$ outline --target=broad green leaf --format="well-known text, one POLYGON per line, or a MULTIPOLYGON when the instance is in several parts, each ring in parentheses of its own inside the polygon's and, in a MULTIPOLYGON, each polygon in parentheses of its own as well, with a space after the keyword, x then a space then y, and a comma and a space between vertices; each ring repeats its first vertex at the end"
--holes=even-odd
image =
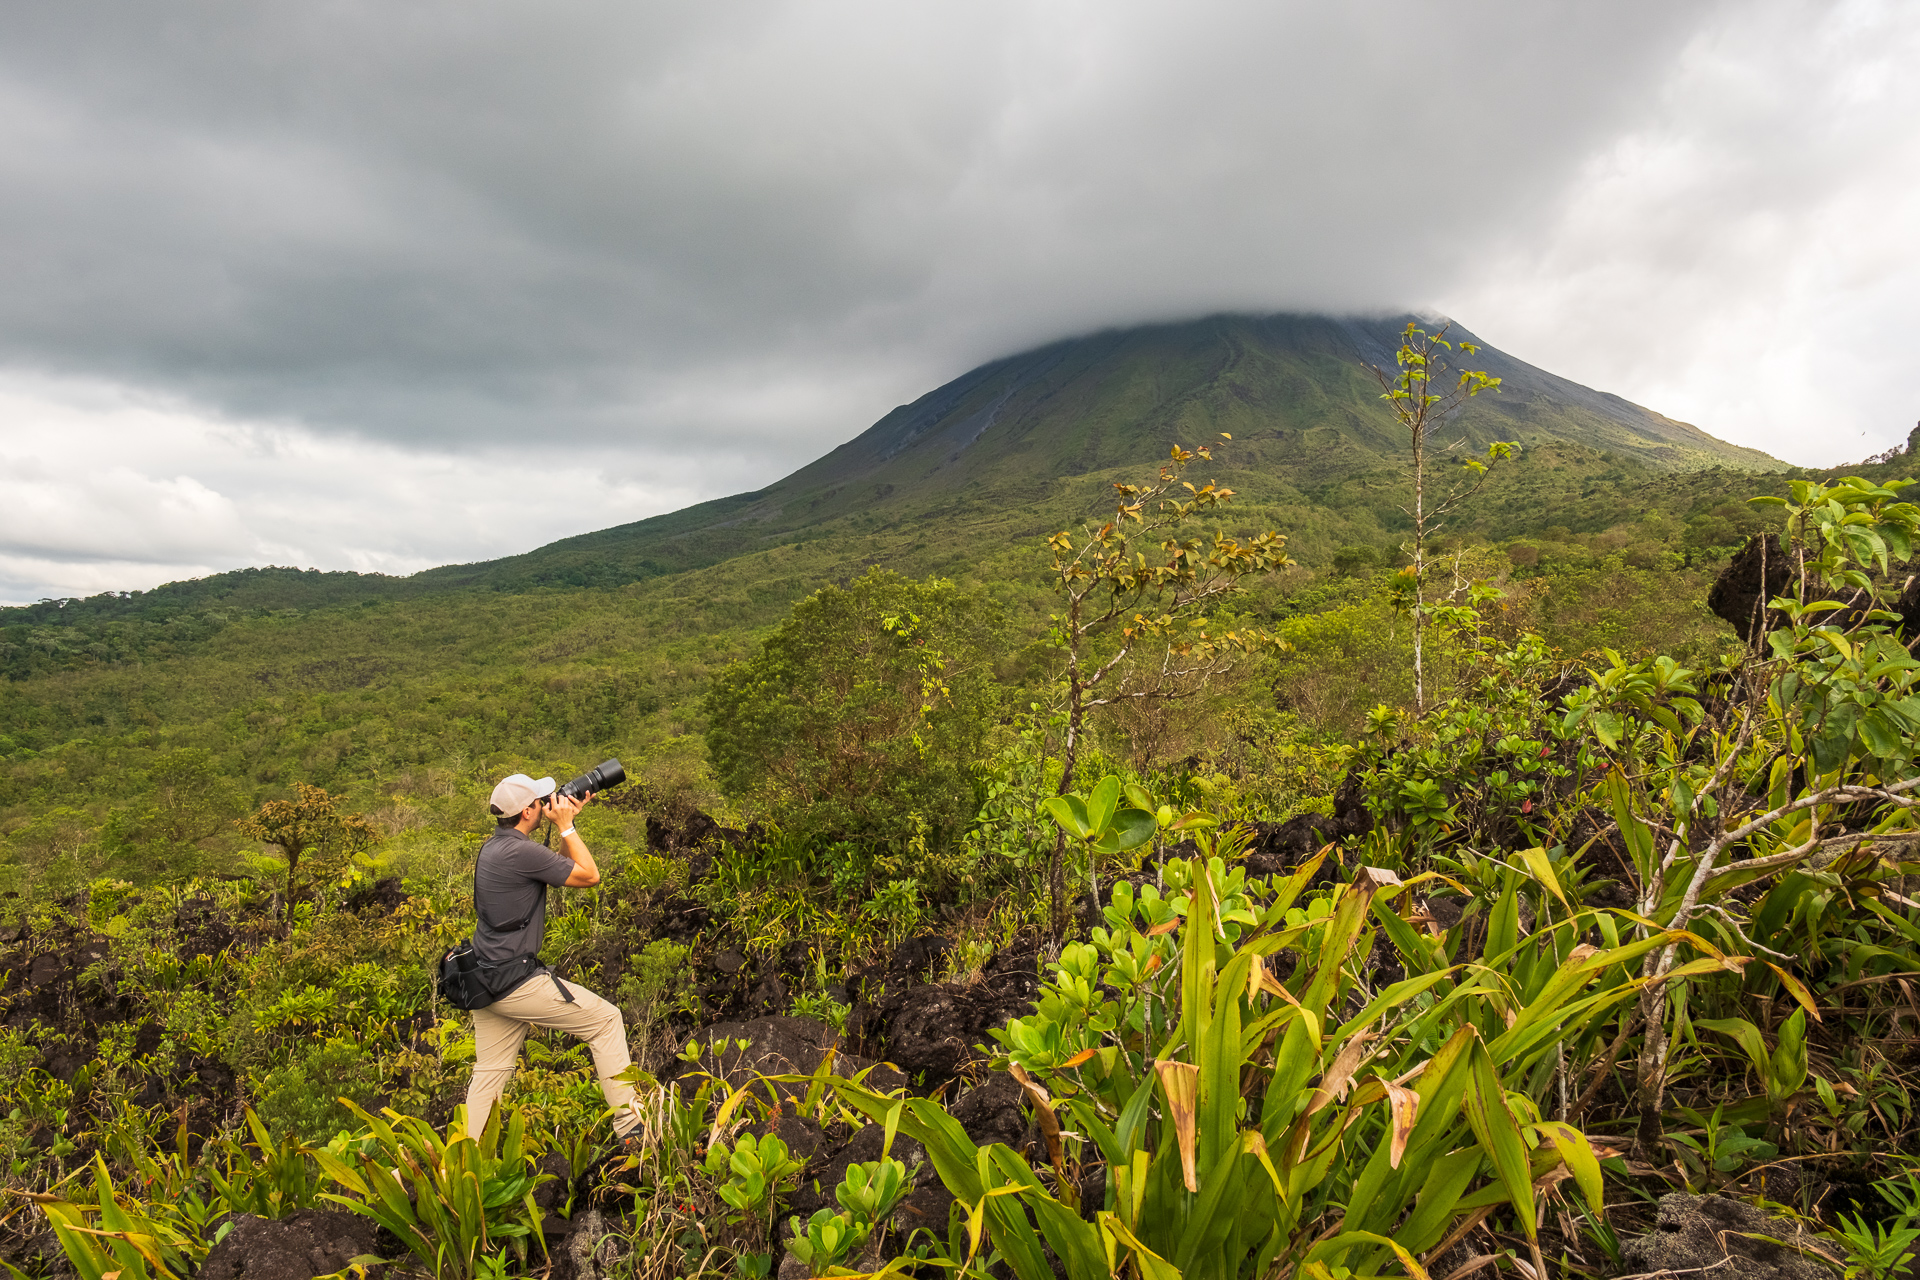
POLYGON ((991 1150, 993 1163, 1009 1184, 1021 1186, 1020 1201, 1032 1210, 1041 1233, 1053 1251, 1065 1264, 1070 1280, 1106 1280, 1105 1259, 1097 1228, 1048 1193, 1022 1157, 1002 1144, 994 1144, 991 1150))
POLYGON ((1158 824, 1153 814, 1140 809, 1126 808, 1114 813, 1099 842, 1102 852, 1122 852, 1143 846, 1152 840, 1158 831, 1158 824))
POLYGON ((1308 1079, 1320 1069, 1321 1047, 1312 1016, 1300 1010, 1287 1024, 1275 1047, 1274 1063, 1263 1105, 1261 1128, 1269 1147, 1277 1142, 1284 1127, 1292 1122, 1298 1102, 1308 1079))
POLYGON ((1536 879, 1565 905, 1571 908, 1554 872, 1551 859, 1546 850, 1538 846, 1518 851, 1518 855, 1536 879))
POLYGON ((1517 882, 1509 884, 1506 890, 1497 901, 1489 916, 1488 930, 1485 951, 1489 957, 1503 957, 1512 953, 1518 945, 1518 903, 1517 882))
POLYGON ((1631 807, 1631 791, 1620 769, 1616 766, 1608 775, 1607 790, 1614 817, 1635 863, 1644 873, 1650 864, 1654 848, 1653 834, 1650 829, 1633 815, 1631 807))
POLYGON ((1453 1221, 1457 1204, 1478 1173, 1485 1156, 1476 1145, 1445 1154, 1429 1162, 1411 1214, 1395 1228, 1394 1234, 1409 1250, 1423 1252, 1438 1244, 1453 1221))
POLYGON ((1476 1041, 1470 1048, 1471 1082, 1464 1099, 1469 1122, 1479 1143, 1491 1159, 1498 1180, 1520 1224, 1530 1240, 1537 1236, 1530 1159, 1518 1126, 1506 1102, 1503 1083, 1484 1045, 1476 1041))
POLYGON ((1393 1253, 1412 1280, 1430 1280, 1428 1274, 1405 1246, 1386 1236, 1366 1231, 1343 1231, 1338 1234, 1315 1245, 1308 1253, 1305 1265, 1340 1256, 1357 1244, 1364 1243, 1383 1247, 1393 1253))
MULTIPOLYGON (((1112 1241, 1132 1251, 1130 1261, 1137 1265, 1145 1280, 1183 1280, 1181 1271, 1145 1245, 1113 1214, 1103 1211, 1096 1216, 1100 1231, 1112 1241)), ((1109 1267, 1116 1261, 1116 1251, 1109 1248, 1109 1267)), ((1123 1274, 1117 1270, 1112 1270, 1112 1274, 1123 1274)))
POLYGON ((1106 830, 1116 810, 1121 793, 1121 782, 1119 778, 1111 775, 1102 780, 1089 795, 1085 807, 1086 820, 1089 831, 1097 834, 1106 830))
POLYGON ((1771 1063, 1760 1030, 1748 1019, 1735 1018, 1695 1018, 1692 1025, 1726 1035, 1735 1040, 1763 1080, 1767 1078, 1771 1063))
POLYGON ((1782 1023, 1766 1074, 1770 1094, 1777 1102, 1790 1097, 1804 1085, 1808 1073, 1807 1050, 1805 1037, 1806 1013, 1805 1008, 1798 1008, 1782 1023))
POLYGON ((1042 802, 1042 807, 1071 837, 1083 840, 1091 838, 1096 829, 1092 826, 1085 804, 1076 796, 1050 797, 1042 802))
POLYGON ((1602 1173, 1597 1159, 1585 1135, 1567 1123, 1560 1121, 1546 1121, 1538 1127, 1551 1141, 1575 1179, 1597 1220, 1604 1221, 1604 1187, 1602 1173))
POLYGON ((1875 756, 1883 759, 1900 757, 1906 750, 1905 740, 1901 732, 1892 725, 1884 714, 1875 709, 1862 717, 1859 723, 1860 734, 1865 743, 1875 756))

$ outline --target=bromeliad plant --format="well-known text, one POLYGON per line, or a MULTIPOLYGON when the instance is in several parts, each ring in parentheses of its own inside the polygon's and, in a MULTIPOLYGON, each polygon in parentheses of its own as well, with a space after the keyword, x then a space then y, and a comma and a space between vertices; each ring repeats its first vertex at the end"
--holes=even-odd
POLYGON ((719 1194, 736 1212, 741 1220, 756 1220, 763 1228, 771 1222, 777 1200, 787 1185, 802 1169, 804 1162, 792 1159, 784 1140, 772 1133, 760 1136, 744 1132, 730 1149, 724 1141, 715 1140, 709 1148, 706 1166, 707 1174, 720 1184, 719 1194))
MULTIPOLYGON (((1003 1060, 1033 1104, 1047 1151, 1039 1167, 1000 1143, 981 1148, 932 1100, 906 1099, 898 1127, 918 1141, 965 1212, 948 1241, 948 1263, 959 1275, 981 1275, 997 1259, 1023 1280, 1050 1276, 1049 1249, 1074 1280, 1129 1274, 1148 1280, 1239 1280, 1285 1268, 1314 1277, 1422 1272, 1420 1257, 1446 1247, 1471 1222, 1503 1210, 1533 1246, 1541 1197, 1571 1178, 1597 1218, 1604 1191, 1596 1151, 1574 1126, 1543 1114, 1563 1058, 1591 1052, 1613 1010, 1645 984, 1628 966, 1675 936, 1622 941, 1616 915, 1584 910, 1522 937, 1517 871, 1488 918, 1484 953, 1475 964, 1449 964, 1449 937, 1424 934, 1396 906, 1420 880, 1369 867, 1332 893, 1306 896, 1322 858, 1263 886, 1215 856, 1166 864, 1167 894, 1120 891, 1091 944, 1065 950, 1035 1014, 1007 1026, 1003 1060), (1381 985, 1366 960, 1383 938, 1407 976, 1381 985), (1078 1189, 1100 1169, 1101 1203, 1080 1205, 1078 1189)), ((903 1105, 900 1100, 841 1084, 841 1097, 874 1120, 903 1105)))
POLYGON ((102 1156, 95 1154, 93 1202, 67 1200, 54 1194, 17 1192, 38 1205, 51 1224, 64 1253, 81 1280, 184 1280, 207 1251, 206 1242, 167 1214, 162 1206, 147 1206, 115 1187, 102 1156))
POLYGON ((905 1164, 888 1156, 897 1122, 897 1111, 889 1117, 881 1159, 850 1164, 835 1192, 840 1209, 819 1208, 805 1224, 797 1217, 790 1219, 793 1234, 786 1249, 808 1268, 810 1277, 824 1277, 834 1273, 833 1268, 847 1264, 883 1225, 911 1187, 905 1164))
POLYGON ((356 1144, 340 1143, 313 1152, 326 1176, 350 1194, 324 1193, 321 1197, 374 1220, 394 1235, 439 1280, 471 1280, 510 1246, 522 1254, 541 1217, 531 1193, 551 1176, 537 1173, 532 1165, 537 1153, 528 1141, 521 1112, 509 1107, 503 1130, 500 1107, 495 1108, 480 1136, 469 1135, 458 1118, 444 1138, 427 1121, 386 1110, 384 1120, 344 1099, 340 1100, 367 1125, 367 1136, 356 1144))

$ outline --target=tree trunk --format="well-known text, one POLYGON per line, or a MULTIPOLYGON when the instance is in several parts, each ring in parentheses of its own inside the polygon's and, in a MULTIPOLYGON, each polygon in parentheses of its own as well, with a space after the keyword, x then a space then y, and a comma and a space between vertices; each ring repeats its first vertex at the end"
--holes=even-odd
POLYGON ((1423 611, 1424 601, 1424 552, 1425 530, 1424 495, 1424 441, 1425 425, 1423 421, 1412 428, 1413 445, 1415 504, 1414 510, 1415 544, 1413 555, 1414 581, 1414 695, 1417 714, 1425 714, 1423 650, 1425 620, 1423 611))
POLYGON ((1639 1115, 1636 1142, 1640 1159, 1651 1164, 1662 1163, 1659 1151, 1663 1133, 1661 1119, 1664 1097, 1664 1077, 1669 1045, 1666 1029, 1668 1003, 1663 984, 1647 989, 1640 1002, 1644 1032, 1644 1038, 1636 1075, 1636 1090, 1639 1115))
MULTIPOLYGON (((1056 796, 1070 793, 1075 772, 1078 740, 1083 714, 1082 700, 1084 693, 1078 678, 1077 657, 1070 657, 1068 692, 1068 715, 1062 753, 1063 769, 1056 796)), ((1052 940, 1056 947, 1063 942, 1068 919, 1066 880, 1064 864, 1065 832, 1061 830, 1056 833, 1055 847, 1050 860, 1048 880, 1052 940)))
POLYGON ((1052 940, 1056 947, 1063 941, 1067 922, 1067 915, 1064 863, 1065 830, 1057 830, 1055 846, 1049 862, 1048 883, 1050 903, 1050 925, 1052 940))
POLYGON ((286 851, 288 867, 285 907, 286 918, 290 923, 294 897, 297 867, 304 850, 297 846, 289 846, 286 851))

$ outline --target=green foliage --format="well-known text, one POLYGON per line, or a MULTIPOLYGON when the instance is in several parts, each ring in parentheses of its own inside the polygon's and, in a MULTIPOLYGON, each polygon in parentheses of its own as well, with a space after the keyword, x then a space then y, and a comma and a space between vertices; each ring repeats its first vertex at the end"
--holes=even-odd
POLYGON ((238 824, 245 835, 277 848, 287 867, 286 896, 290 905, 296 898, 301 860, 311 854, 310 873, 316 880, 337 879, 350 867, 352 858, 372 844, 380 833, 364 817, 341 810, 339 799, 320 787, 295 783, 295 800, 272 800, 238 824))
MULTIPOLYGON (((837 1143, 868 1122, 914 1136, 958 1202, 953 1232, 900 1239, 888 1221, 911 1176, 894 1160, 855 1168, 790 1244, 809 1269, 912 1263, 949 1274, 1242 1275, 1268 1261, 1303 1277, 1412 1273, 1473 1219, 1518 1251, 1618 1247, 1661 1168, 1700 1188, 1791 1196, 1761 1165, 1834 1161, 1877 1173, 1913 1138, 1903 983, 1920 968, 1912 659, 1885 624, 1915 523, 1892 477, 1780 485, 1781 507, 1726 507, 1773 482, 1721 474, 1653 478, 1620 459, 1549 442, 1490 485, 1472 529, 1528 532, 1520 544, 1435 548, 1427 715, 1408 712, 1410 635, 1391 569, 1262 583, 1199 629, 1283 635, 1295 651, 1252 658, 1165 717, 1111 715, 1084 725, 1073 784, 1061 765, 1066 713, 1041 701, 1046 647, 980 644, 974 674, 1025 684, 1025 715, 979 721, 953 831, 940 831, 908 783, 866 799, 886 838, 810 828, 766 792, 723 819, 775 818, 688 885, 686 860, 643 853, 646 824, 712 805, 696 749, 707 676, 834 562, 826 541, 624 591, 422 600, 301 617, 234 614, 186 660, 151 649, 147 668, 81 661, 1 686, 0 851, 25 898, 4 898, 6 968, 55 963, 63 1001, 10 998, 0 1049, 0 1149, 86 1273, 186 1274, 231 1211, 280 1215, 332 1193, 391 1220, 420 1271, 491 1276, 538 1271, 531 1159, 553 1149, 633 1203, 622 1246, 638 1275, 770 1275, 798 1163, 770 1131, 777 1098, 837 1143), (585 1052, 558 1037, 534 1036, 494 1136, 436 1135, 419 1119, 457 1101, 473 1051, 464 1021, 435 1006, 425 976, 438 950, 471 929, 467 889, 486 788, 510 751, 513 766, 568 774, 608 753, 638 764, 633 792, 582 817, 607 879, 557 904, 549 938, 576 975, 606 963, 637 1033, 696 1008, 693 966, 724 946, 796 976, 786 1011, 843 1023, 839 986, 913 931, 947 934, 952 981, 972 983, 998 954, 1029 955, 1048 912, 1033 873, 1058 841, 1099 871, 1188 839, 1201 851, 1116 882, 1098 929, 1062 939, 1035 1002, 991 1040, 1033 1114, 1040 1143, 1026 1153, 969 1144, 937 1102, 831 1079, 722 1086, 705 1051, 672 1089, 635 1072, 644 1122, 636 1149, 602 1165, 607 1126, 585 1052), (300 780, 381 835, 357 857, 300 853, 316 895, 291 905, 246 878, 167 883, 162 866, 246 867, 229 813, 302 798, 300 780), (1771 608, 1781 626, 1750 654, 1696 606, 1717 555, 1746 529, 1780 529, 1805 583, 1771 608), (1378 826, 1271 880, 1246 872, 1241 824, 1332 810, 1350 761, 1378 826), (346 912, 343 897, 385 874, 405 877, 399 907, 385 891, 346 912), (673 919, 699 906, 712 922, 692 944, 673 919), (1597 1208, 1601 1174, 1615 1182, 1612 1227, 1597 1208)), ((902 722, 938 756, 936 679, 961 652, 913 606, 849 633, 892 662, 902 722)), ((1303 559, 1392 542, 1405 528, 1372 518, 1397 490, 1304 530, 1303 559)), ((1862 1276, 1896 1267, 1910 1222, 1835 1217, 1823 1225, 1862 1276)), ((990 551, 971 569, 1018 622, 1050 607, 1041 576, 990 551)), ((1309 509, 1291 482, 1240 473, 1249 522, 1309 509)), ((1100 476, 1047 498, 1034 513, 1087 510, 1100 476)))
POLYGON ((720 1180, 719 1195, 743 1219, 771 1222, 777 1198, 802 1168, 802 1162, 791 1159, 787 1146, 776 1134, 741 1134, 730 1150, 724 1142, 715 1142, 709 1149, 706 1165, 709 1174, 720 1180))
POLYGON ((1848 1264, 1843 1274, 1846 1279, 1882 1280, 1904 1273, 1905 1265, 1917 1255, 1911 1247, 1920 1239, 1920 1229, 1910 1218, 1894 1224, 1868 1223, 1861 1217, 1837 1213, 1838 1226, 1833 1235, 1846 1249, 1848 1264))
MULTIPOLYGON (((1395 354, 1396 368, 1393 374, 1377 367, 1373 369, 1384 399, 1408 437, 1413 500, 1410 512, 1412 538, 1404 549, 1412 562, 1407 570, 1413 633, 1413 689, 1415 710, 1425 711, 1424 634, 1433 610, 1428 603, 1427 566, 1430 540, 1437 535, 1449 515, 1480 492, 1489 477, 1489 464, 1512 457, 1518 446, 1511 441, 1495 441, 1488 446, 1486 462, 1468 458, 1459 460, 1467 475, 1460 483, 1435 489, 1435 477, 1429 473, 1430 438, 1457 411, 1480 393, 1500 390, 1502 380, 1480 370, 1463 370, 1449 387, 1444 352, 1452 352, 1456 344, 1446 338, 1450 324, 1430 334, 1411 321, 1406 324, 1395 354)), ((1462 355, 1475 355, 1480 348, 1471 342, 1457 343, 1462 355)))
POLYGON ((1536 636, 1524 636, 1511 646, 1482 642, 1463 652, 1460 691, 1435 704, 1429 715, 1407 725, 1387 707, 1376 708, 1371 739, 1360 755, 1367 764, 1367 800, 1377 817, 1405 826, 1426 842, 1448 838, 1471 844, 1518 839, 1525 845, 1553 844, 1547 835, 1569 783, 1575 781, 1580 761, 1570 759, 1566 744, 1580 722, 1553 716, 1541 692, 1564 682, 1570 665, 1556 658, 1536 636))
POLYGON ((1042 807, 1069 836, 1099 854, 1117 854, 1140 846, 1152 840, 1158 829, 1155 815, 1129 796, 1130 804, 1124 808, 1119 806, 1123 784, 1118 777, 1108 776, 1086 795, 1072 794, 1048 798, 1042 807))
POLYGON ((1136 785, 1125 789, 1126 806, 1122 808, 1123 784, 1121 778, 1109 775, 1084 796, 1076 793, 1047 798, 1041 807, 1086 858, 1093 890, 1098 895, 1098 864, 1103 857, 1110 858, 1140 848, 1156 838, 1163 826, 1172 824, 1172 810, 1162 805, 1156 809, 1144 790, 1136 785))
POLYGON ((386 1120, 351 1106, 366 1127, 367 1137, 359 1142, 342 1141, 313 1152, 323 1171, 344 1193, 324 1193, 322 1198, 374 1220, 394 1235, 439 1280, 463 1280, 485 1273, 488 1258, 512 1247, 525 1258, 525 1241, 535 1232, 541 1215, 532 1198, 533 1188, 548 1177, 534 1170, 535 1149, 527 1142, 522 1114, 511 1108, 502 1127, 500 1107, 493 1112, 483 1133, 472 1137, 457 1122, 444 1137, 422 1120, 388 1111, 386 1120))
POLYGON ((803 1225, 798 1218, 793 1219, 794 1234, 787 1244, 787 1250, 808 1267, 807 1274, 811 1277, 822 1277, 834 1274, 834 1268, 846 1264, 864 1241, 864 1234, 847 1214, 821 1207, 803 1225))
MULTIPOLYGON (((1596 1214, 1602 1200, 1601 1171, 1585 1137, 1567 1123, 1544 1119, 1535 1092, 1557 1048, 1587 1040, 1637 985, 1621 967, 1652 943, 1596 951, 1579 939, 1604 918, 1584 913, 1547 932, 1538 946, 1516 946, 1509 931, 1491 931, 1480 965, 1448 966, 1443 945, 1422 941, 1390 904, 1406 890, 1392 874, 1365 868, 1336 894, 1302 898, 1319 860, 1257 890, 1218 856, 1167 864, 1168 897, 1116 893, 1092 945, 1066 948, 1034 1014, 1014 1021, 999 1038, 1039 1117, 1053 1172, 1049 1179, 1004 1145, 981 1150, 931 1101, 885 1099, 848 1084, 837 1091, 875 1121, 897 1113, 899 1129, 924 1143, 939 1175, 1014 1274, 1029 1280, 1051 1275, 1042 1241, 1074 1277, 1104 1277, 1120 1258, 1150 1275, 1197 1277, 1262 1276, 1278 1263, 1320 1273, 1376 1274, 1438 1244, 1455 1221, 1482 1206, 1507 1205, 1520 1232, 1534 1236, 1535 1181, 1561 1167, 1596 1214), (1409 976, 1383 988, 1368 988, 1358 968, 1376 929, 1396 948, 1409 976), (1103 1205, 1076 1204, 1074 1170, 1096 1153, 1108 1171, 1103 1205), (1295 956, 1292 978, 1275 978, 1268 956, 1295 956)), ((950 1262, 971 1263, 965 1231, 949 1243, 950 1262)))
POLYGON ((1677 1150, 1682 1166, 1689 1172, 1688 1187, 1691 1192, 1702 1193, 1720 1188, 1728 1178, 1756 1164, 1770 1161, 1780 1153, 1774 1143, 1750 1135, 1739 1125, 1725 1120, 1723 1106, 1716 1106, 1710 1115, 1700 1116, 1695 1112, 1687 1118, 1698 1120, 1697 1132, 1669 1132, 1665 1138, 1677 1150))
MULTIPOLYGON (((1063 610, 1053 618, 1053 644, 1060 654, 1062 683, 1059 795, 1064 797, 1073 785, 1093 711, 1119 704, 1142 705, 1190 697, 1250 658, 1285 643, 1264 628, 1240 624, 1223 610, 1243 590, 1242 582, 1291 566, 1284 536, 1269 530, 1243 539, 1217 527, 1201 531, 1195 522, 1219 518, 1235 492, 1211 479, 1198 486, 1182 477, 1195 460, 1212 461, 1211 448, 1173 445, 1156 478, 1140 483, 1116 483, 1112 518, 1055 533, 1048 540, 1051 578, 1063 610)), ((1065 825, 1048 870, 1055 939, 1063 935, 1067 909, 1063 858, 1065 833, 1090 837, 1065 825)), ((1071 814, 1071 803, 1060 820, 1085 826, 1087 813, 1071 814)))
MULTIPOLYGON (((351 1126, 356 1108, 367 1109, 383 1099, 380 1067, 354 1042, 341 1040, 313 1043, 299 1050, 290 1061, 266 1073, 257 1086, 259 1115, 271 1129, 308 1144, 322 1143, 351 1126)), ((318 992, 317 999, 329 1000, 332 993, 318 992)))
POLYGON ((1370 546, 1345 546, 1336 551, 1331 562, 1331 572, 1337 576, 1351 576, 1369 574, 1380 566, 1382 558, 1377 550, 1370 546))
POLYGON ((1194 529, 1195 521, 1219 517, 1235 492, 1211 480, 1197 486, 1182 478, 1193 461, 1213 459, 1208 446, 1187 450, 1176 444, 1154 480, 1113 485, 1118 498, 1110 519, 1054 534, 1048 541, 1051 574, 1064 611, 1054 619, 1054 644, 1061 652, 1065 684, 1062 795, 1073 782, 1081 735, 1090 710, 1119 701, 1161 700, 1188 696, 1250 655, 1275 647, 1279 639, 1257 627, 1220 626, 1213 614, 1241 590, 1242 580, 1291 566, 1284 536, 1269 530, 1242 541, 1219 528, 1194 529), (1136 649, 1145 649, 1137 666, 1128 664, 1136 649))
POLYGON ((695 990, 687 967, 692 948, 659 938, 649 943, 639 952, 630 957, 628 971, 622 978, 616 992, 616 1000, 632 1019, 643 1024, 686 1011, 695 990))
POLYGON ((103 1158, 94 1157, 94 1197, 90 1203, 75 1203, 54 1195, 36 1194, 29 1196, 47 1216, 67 1258, 82 1280, 185 1280, 207 1247, 115 1188, 103 1158))
POLYGON ((804 1225, 797 1217, 791 1219, 792 1234, 786 1249, 807 1266, 810 1277, 822 1277, 834 1274, 833 1268, 849 1264, 911 1188, 905 1165, 884 1155, 877 1161, 850 1163, 834 1195, 842 1209, 819 1208, 804 1225))
POLYGON ((918 583, 876 568, 844 588, 827 586, 801 602, 752 657, 718 672, 706 696, 707 747, 716 775, 730 795, 755 801, 795 831, 835 835, 897 848, 911 838, 916 814, 939 846, 957 840, 973 810, 972 768, 994 700, 987 646, 993 632, 992 611, 985 601, 941 578, 918 583))
POLYGON ((877 889, 861 913, 881 937, 897 942, 917 931, 922 923, 924 916, 920 882, 912 877, 891 879, 877 889))
POLYGON ((1869 1224, 1862 1215, 1836 1214, 1836 1227, 1830 1235, 1846 1250, 1845 1280, 1887 1280, 1903 1273, 1903 1269, 1916 1255, 1912 1248, 1920 1239, 1920 1180, 1910 1171, 1900 1177, 1882 1180, 1875 1186, 1881 1196, 1899 1210, 1891 1221, 1869 1224))

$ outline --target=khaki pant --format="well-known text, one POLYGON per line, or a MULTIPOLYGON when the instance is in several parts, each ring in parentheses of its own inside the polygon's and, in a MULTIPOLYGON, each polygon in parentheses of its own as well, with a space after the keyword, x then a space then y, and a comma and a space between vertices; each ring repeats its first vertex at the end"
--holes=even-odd
POLYGON ((616 1135, 623 1135, 638 1122, 632 1085, 614 1078, 627 1069, 631 1060, 619 1008, 571 981, 564 984, 574 998, 571 1004, 561 996, 553 974, 539 972, 487 1007, 473 1010, 476 1062, 466 1099, 468 1132, 478 1135, 516 1069, 520 1050, 530 1029, 537 1027, 560 1030, 588 1043, 603 1095, 613 1112, 616 1135))

